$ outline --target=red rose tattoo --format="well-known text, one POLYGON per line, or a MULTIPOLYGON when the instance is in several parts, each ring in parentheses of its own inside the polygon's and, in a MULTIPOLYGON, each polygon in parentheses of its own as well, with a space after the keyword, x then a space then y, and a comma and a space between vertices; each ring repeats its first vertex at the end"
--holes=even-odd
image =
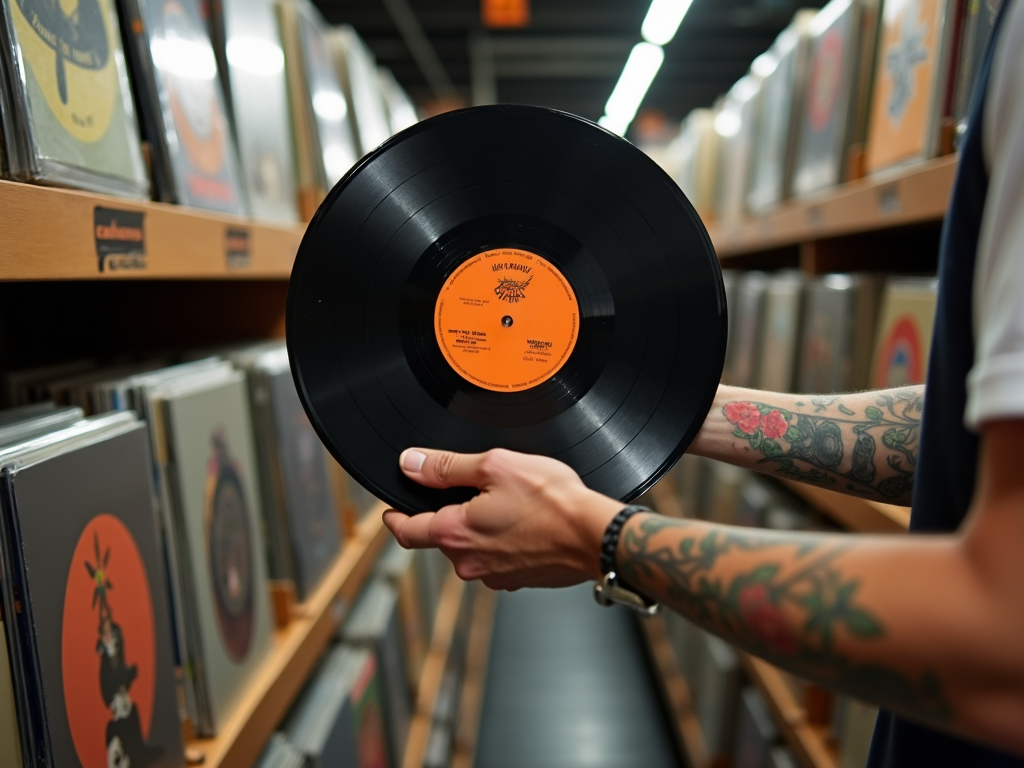
POLYGON ((789 425, 785 418, 779 410, 772 410, 761 419, 760 427, 765 437, 770 438, 779 438, 785 435, 789 427, 789 425))
POLYGON ((744 621, 761 641, 774 650, 783 654, 795 654, 799 648, 798 642, 791 632, 779 607, 772 603, 768 589, 763 583, 755 583, 744 588, 738 596, 739 610, 744 621))
POLYGON ((761 422, 761 415, 757 406, 750 402, 731 402, 725 406, 724 411, 727 419, 732 423, 736 424, 739 430, 748 435, 750 435, 756 432, 761 422))

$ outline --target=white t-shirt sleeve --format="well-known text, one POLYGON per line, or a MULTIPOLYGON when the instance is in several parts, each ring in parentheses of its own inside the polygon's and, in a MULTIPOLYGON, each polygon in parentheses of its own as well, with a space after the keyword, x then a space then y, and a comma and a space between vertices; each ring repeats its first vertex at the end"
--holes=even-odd
POLYGON ((966 426, 975 431, 987 422, 1007 418, 1024 418, 1024 2, 1019 0, 1010 7, 998 41, 986 98, 982 141, 990 178, 977 254, 973 290, 975 360, 967 382, 966 426))

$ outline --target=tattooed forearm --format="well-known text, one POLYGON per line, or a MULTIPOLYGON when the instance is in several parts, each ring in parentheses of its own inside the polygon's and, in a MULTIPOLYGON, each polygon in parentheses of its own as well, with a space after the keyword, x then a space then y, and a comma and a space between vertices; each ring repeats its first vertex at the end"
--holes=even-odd
POLYGON ((619 566, 625 580, 636 587, 665 597, 672 608, 745 649, 797 673, 851 694, 938 722, 950 717, 950 709, 935 674, 926 673, 910 676, 883 665, 857 662, 843 649, 853 644, 882 642, 888 632, 873 610, 858 599, 860 580, 846 572, 838 562, 851 545, 836 538, 810 534, 784 534, 711 526, 649 515, 627 529, 620 545, 619 566))
POLYGON ((780 476, 895 503, 909 503, 913 487, 924 393, 924 387, 911 388, 850 395, 806 398, 758 393, 767 398, 778 399, 778 403, 731 399, 722 406, 722 413, 733 428, 734 443, 758 454, 756 462, 780 476))

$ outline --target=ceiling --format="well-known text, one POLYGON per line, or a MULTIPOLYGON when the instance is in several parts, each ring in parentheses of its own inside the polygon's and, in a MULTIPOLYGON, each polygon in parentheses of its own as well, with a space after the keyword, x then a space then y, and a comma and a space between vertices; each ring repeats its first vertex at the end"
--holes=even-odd
MULTIPOLYGON (((526 103, 562 109, 595 120, 600 116, 632 46, 641 39, 639 31, 650 0, 532 0, 530 25, 520 30, 485 30, 480 23, 480 0, 313 0, 330 23, 351 23, 373 50, 379 62, 390 68, 418 105, 428 113, 456 103, 526 103)), ((695 0, 676 37, 665 47, 666 60, 640 109, 659 111, 673 124, 695 107, 708 106, 746 72, 753 58, 768 48, 799 6, 821 6, 823 2, 798 2, 794 0, 695 0)))

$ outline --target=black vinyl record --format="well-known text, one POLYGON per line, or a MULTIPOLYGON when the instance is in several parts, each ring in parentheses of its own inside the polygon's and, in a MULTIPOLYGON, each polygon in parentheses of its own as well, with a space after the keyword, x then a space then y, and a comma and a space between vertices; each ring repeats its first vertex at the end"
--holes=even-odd
POLYGON ((349 474, 378 497, 405 513, 431 510, 472 497, 473 489, 432 490, 409 481, 399 470, 398 455, 411 445, 475 453, 496 447, 551 456, 573 466, 589 487, 622 501, 634 498, 652 486, 679 458, 707 417, 721 375, 727 331, 725 295, 716 254, 700 218, 672 180, 638 148, 586 120, 547 108, 501 105, 460 110, 429 119, 397 135, 361 160, 333 189, 309 225, 296 258, 288 294, 287 339, 296 386, 316 432, 349 474))

